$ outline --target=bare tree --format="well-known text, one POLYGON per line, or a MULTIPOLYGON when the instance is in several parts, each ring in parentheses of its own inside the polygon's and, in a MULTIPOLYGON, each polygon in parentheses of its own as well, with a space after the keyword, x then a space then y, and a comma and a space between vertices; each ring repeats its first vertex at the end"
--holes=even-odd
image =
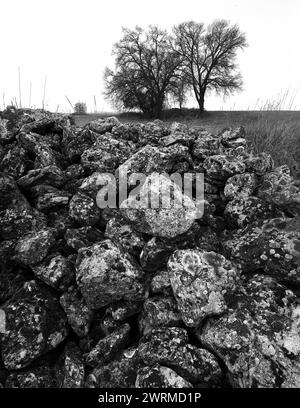
POLYGON ((172 79, 170 86, 169 96, 170 96, 173 103, 178 104, 180 110, 182 109, 187 100, 188 94, 190 91, 190 86, 187 72, 184 70, 180 70, 176 76, 172 79))
POLYGON ((204 24, 191 21, 180 24, 174 28, 174 32, 176 40, 176 47, 183 60, 183 66, 187 69, 188 81, 194 92, 200 111, 204 112, 205 93, 210 90, 214 90, 219 93, 230 93, 241 88, 242 84, 242 79, 235 62, 237 51, 247 46, 245 34, 241 32, 237 25, 231 25, 227 20, 216 20, 205 29, 204 24))
POLYGON ((116 57, 115 67, 114 71, 106 69, 105 76, 106 92, 106 96, 115 101, 121 102, 124 108, 138 108, 153 117, 160 117, 164 104, 166 95, 170 89, 172 78, 176 75, 176 71, 181 64, 182 57, 171 44, 172 39, 165 31, 160 29, 156 26, 149 26, 147 32, 137 26, 135 30, 123 29, 123 37, 118 43, 114 45, 113 53, 116 57))

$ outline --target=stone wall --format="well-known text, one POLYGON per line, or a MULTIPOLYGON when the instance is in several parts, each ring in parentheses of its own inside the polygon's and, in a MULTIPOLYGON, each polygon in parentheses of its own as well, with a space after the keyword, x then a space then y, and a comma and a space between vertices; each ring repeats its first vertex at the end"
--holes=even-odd
POLYGON ((247 145, 244 128, 226 129, 217 136, 176 123, 170 125, 159 121, 143 124, 122 124, 115 117, 94 121, 81 128, 75 127, 71 117, 44 112, 8 109, 0 114, 0 263, 0 386, 9 387, 207 387, 300 387, 300 267, 300 193, 285 165, 276 169, 269 154, 253 155, 247 145), (184 208, 152 209, 124 207, 99 209, 96 200, 99 176, 104 173, 115 174, 118 180, 125 170, 150 177, 153 173, 204 173, 204 215, 200 218, 193 217, 193 199, 184 208))

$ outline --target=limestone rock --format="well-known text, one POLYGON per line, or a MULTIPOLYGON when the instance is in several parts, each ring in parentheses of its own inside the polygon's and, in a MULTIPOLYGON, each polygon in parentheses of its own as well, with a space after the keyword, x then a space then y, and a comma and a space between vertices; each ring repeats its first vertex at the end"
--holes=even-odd
POLYGON ((134 385, 138 388, 193 388, 192 384, 179 375, 173 370, 167 367, 156 365, 152 367, 147 366, 139 369, 137 373, 136 384, 134 385))
POLYGON ((97 206, 94 200, 82 193, 78 193, 73 196, 70 202, 69 207, 69 214, 79 225, 84 226, 91 226, 96 225, 100 218, 100 210, 97 206))
POLYGON ((93 317, 93 313, 91 309, 87 305, 85 301, 81 295, 78 290, 73 290, 64 293, 60 298, 60 302, 61 306, 66 314, 69 324, 76 335, 83 337, 87 335, 90 329, 91 324, 93 317))
POLYGON ((37 285, 35 281, 31 281, 26 283, 21 291, 3 307, 5 318, 5 331, 0 337, 1 351, 4 364, 7 369, 16 370, 26 367, 40 356, 51 350, 55 349, 66 337, 68 332, 65 316, 56 299, 45 289, 37 285))
POLYGON ((110 361, 112 358, 118 351, 126 346, 129 340, 130 328, 129 324, 126 323, 118 329, 102 339, 98 342, 94 348, 90 351, 86 357, 86 363, 90 366, 96 367, 101 366, 110 361))
POLYGON ((154 173, 152 176, 147 177, 139 193, 139 201, 134 195, 123 201, 120 207, 124 216, 131 222, 136 230, 142 232, 155 236, 159 236, 163 237, 172 238, 184 233, 190 228, 197 216, 197 210, 193 201, 187 196, 183 194, 177 185, 165 177, 154 173), (169 201, 164 205, 160 205, 159 199, 169 201), (150 193, 151 201, 149 204, 148 197, 150 193))
POLYGON ((178 250, 173 253, 168 262, 168 268, 171 285, 176 299, 181 316, 186 326, 193 327, 198 326, 206 317, 223 314, 227 307, 225 297, 234 291, 239 280, 239 273, 235 266, 223 256, 214 252, 205 252, 197 250, 178 250))
POLYGON ((238 231, 233 234, 231 238, 224 242, 224 248, 228 257, 238 262, 241 266, 244 273, 251 273, 259 271, 263 271, 283 282, 300 285, 299 263, 300 235, 299 222, 299 218, 290 219, 280 218, 262 221, 258 224, 249 225, 246 229, 238 231))
POLYGON ((121 299, 130 300, 133 298, 136 300, 142 300, 144 296, 144 276, 143 272, 138 265, 133 262, 133 260, 109 240, 105 240, 88 248, 83 248, 79 250, 77 265, 77 283, 88 305, 93 309, 97 309, 121 299))
POLYGON ((299 386, 300 377, 299 362, 300 353, 299 330, 300 307, 293 305, 295 298, 291 291, 278 284, 271 277, 255 276, 249 280, 231 300, 230 311, 223 316, 207 322, 200 337, 204 344, 209 345, 224 361, 229 371, 230 380, 234 387, 294 388, 299 386))
POLYGON ((186 380, 193 383, 204 383, 212 385, 218 383, 222 377, 222 373, 215 357, 211 353, 206 350, 198 348, 188 343, 188 338, 186 330, 179 328, 164 328, 153 331, 145 336, 140 340, 138 352, 144 363, 151 366, 155 364, 159 364, 168 367, 172 369, 186 380))
POLYGON ((22 264, 27 265, 33 265, 38 263, 42 261, 46 256, 49 250, 53 245, 55 241, 52 229, 44 229, 37 231, 31 232, 22 236, 17 242, 15 249, 15 259, 22 264))

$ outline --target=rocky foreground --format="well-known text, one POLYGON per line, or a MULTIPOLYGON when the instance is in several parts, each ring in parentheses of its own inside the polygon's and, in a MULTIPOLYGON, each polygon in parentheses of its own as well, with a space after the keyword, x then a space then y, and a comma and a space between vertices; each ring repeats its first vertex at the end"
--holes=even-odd
POLYGON ((81 128, 75 128, 70 117, 42 112, 7 109, 0 113, 0 263, 0 387, 300 387, 300 193, 286 166, 275 168, 271 157, 267 154, 253 155, 247 145, 243 128, 225 130, 217 136, 179 124, 168 125, 159 121, 143 124, 122 124, 115 118, 94 121, 81 128), (191 208, 165 210, 136 208, 100 209, 96 203, 98 176, 105 172, 120 175, 125 169, 143 174, 201 172, 205 174, 205 212, 200 220, 189 216, 191 208))

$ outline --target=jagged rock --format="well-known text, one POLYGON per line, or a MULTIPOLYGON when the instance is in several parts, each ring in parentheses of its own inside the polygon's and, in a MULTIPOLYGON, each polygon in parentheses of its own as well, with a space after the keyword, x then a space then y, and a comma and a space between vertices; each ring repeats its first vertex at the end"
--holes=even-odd
POLYGON ((217 138, 205 131, 201 131, 199 135, 195 141, 193 147, 192 155, 194 159, 199 160, 203 160, 212 155, 218 154, 219 150, 219 142, 217 138))
POLYGON ((242 228, 255 221, 259 219, 265 219, 272 218, 279 215, 275 210, 273 205, 267 203, 257 197, 248 197, 244 198, 238 198, 234 199, 227 204, 224 211, 224 217, 229 227, 233 228, 242 228))
POLYGON ((224 188, 224 196, 230 200, 238 198, 246 198, 252 195, 257 185, 257 176, 253 173, 245 173, 243 174, 238 174, 233 176, 228 179, 224 188))
POLYGON ((13 373, 8 376, 6 380, 5 387, 8 388, 56 388, 57 384, 53 373, 49 366, 46 365, 36 368, 20 373, 13 373))
POLYGON ((18 179, 18 185, 23 189, 28 189, 39 184, 49 184, 56 187, 61 187, 65 180, 64 175, 61 169, 54 165, 50 165, 45 167, 32 170, 30 170, 27 174, 22 177, 18 179))
POLYGON ((25 367, 42 355, 48 351, 54 349, 66 338, 68 331, 65 316, 56 299, 46 289, 39 286, 33 280, 25 284, 22 290, 16 293, 14 298, 9 301, 1 310, 5 313, 5 330, 0 337, 0 341, 2 357, 6 369, 17 370, 25 367))
POLYGON ((149 145, 147 145, 134 154, 117 169, 116 174, 120 180, 126 180, 132 173, 141 173, 145 176, 149 175, 154 172, 165 173, 171 173, 178 162, 186 162, 192 164, 192 160, 189 154, 188 148, 178 143, 169 147, 160 148, 149 145))
POLYGON ((300 377, 299 360, 300 356, 299 327, 300 312, 299 306, 293 305, 295 298, 291 291, 278 284, 271 277, 255 276, 251 278, 231 299, 230 309, 227 314, 217 319, 208 320, 200 336, 202 342, 212 348, 224 361, 229 371, 229 376, 233 386, 245 388, 252 387, 291 388, 300 387, 300 377))
POLYGON ((187 196, 182 194, 181 189, 172 181, 161 175, 155 173, 147 177, 139 193, 139 201, 134 195, 123 201, 120 207, 123 215, 131 222, 136 230, 142 232, 155 236, 159 236, 163 237, 172 238, 184 233, 190 228, 197 216, 197 209, 193 201, 187 196), (161 206, 158 205, 160 199, 167 200, 165 205, 161 206), (149 193, 151 196, 151 201, 149 204, 148 197, 149 193))
POLYGON ((195 134, 185 133, 186 132, 175 131, 171 129, 172 134, 163 137, 159 139, 159 143, 164 146, 167 147, 178 143, 188 147, 192 146, 196 136, 195 134))
POLYGON ((16 208, 20 209, 29 208, 29 204, 25 197, 21 193, 13 177, 12 177, 5 173, 0 173, 0 186, 1 190, 0 203, 0 211, 3 211, 9 208, 16 208))
POLYGON ((89 129, 96 133, 101 135, 111 131, 114 127, 120 125, 120 124, 119 120, 115 117, 106 117, 108 118, 98 119, 90 122, 85 126, 89 129))
POLYGON ((115 136, 113 137, 121 138, 124 140, 130 140, 135 143, 140 141, 141 135, 141 128, 140 124, 136 123, 126 124, 128 123, 119 123, 112 128, 111 133, 115 136))
POLYGON ((140 233, 134 231, 131 225, 125 220, 121 217, 117 217, 108 221, 105 232, 105 236, 117 244, 121 246, 124 251, 127 252, 133 256, 138 257, 140 254, 145 243, 145 241, 140 233))
POLYGON ((81 164, 72 164, 66 168, 64 172, 66 181, 67 180, 81 179, 84 175, 84 170, 81 164))
POLYGON ((231 238, 224 242, 224 248, 228 257, 238 262, 241 266, 244 273, 252 273, 258 271, 263 271, 283 282, 295 284, 299 287, 300 279, 299 269, 300 231, 299 227, 300 223, 299 218, 291 219, 279 218, 263 221, 259 224, 249 225, 246 229, 237 231, 231 238))
POLYGON ((20 130, 20 132, 27 133, 33 132, 38 134, 43 135, 61 130, 62 132, 62 128, 59 128, 59 123, 58 118, 56 118, 52 115, 47 117, 46 114, 44 117, 23 125, 20 130))
POLYGON ((104 236, 101 231, 94 227, 88 226, 89 227, 84 227, 73 229, 67 229, 64 237, 68 245, 72 248, 77 251, 84 247, 88 247, 95 243, 103 240, 104 236))
POLYGON ((169 125, 164 122, 160 120, 153 120, 155 121, 140 124, 141 131, 141 135, 139 140, 139 144, 140 146, 144 146, 148 144, 157 144, 159 140, 160 139, 165 136, 169 135, 171 132, 169 125))
POLYGON ((133 298, 136 300, 142 300, 144 296, 144 275, 137 263, 136 265, 132 259, 109 240, 105 240, 88 248, 83 248, 79 250, 77 264, 77 283, 88 305, 93 309, 97 309, 121 299, 130 300, 133 298))
POLYGON ((48 211, 57 209, 60 207, 68 205, 70 198, 70 194, 66 192, 62 191, 57 191, 53 192, 49 192, 39 196, 36 202, 36 208, 41 211, 44 212, 48 212, 48 211))
POLYGON ((138 370, 137 375, 135 386, 138 388, 193 388, 193 385, 182 377, 178 375, 175 371, 167 367, 162 366, 158 364, 152 367, 150 366, 143 367, 138 370))
POLYGON ((118 330, 121 325, 121 323, 113 319, 113 317, 109 315, 104 315, 100 324, 102 335, 107 336, 111 335, 114 331, 118 330))
POLYGON ((171 297, 152 297, 154 298, 148 299, 144 302, 144 306, 142 314, 141 313, 139 324, 141 332, 145 335, 153 329, 160 327, 179 326, 181 325, 181 318, 177 306, 176 301, 171 297))
POLYGON ((206 158, 203 165, 209 178, 221 182, 225 182, 229 178, 236 174, 240 174, 246 172, 246 167, 242 160, 238 157, 226 155, 220 155, 213 155, 206 158))
POLYGON ((62 355, 59 367, 57 368, 58 372, 57 374, 58 384, 59 388, 82 388, 84 385, 85 371, 83 358, 79 349, 74 343, 69 343, 65 348, 63 355, 62 355))
POLYGON ((106 316, 110 316, 112 317, 114 321, 121 322, 125 321, 127 319, 135 314, 139 313, 141 311, 143 303, 139 301, 140 302, 132 301, 119 301, 115 303, 114 303, 107 308, 105 314, 106 316))
POLYGON ((87 335, 90 329, 91 324, 93 316, 93 312, 87 305, 85 301, 81 295, 78 290, 74 290, 64 293, 60 298, 60 302, 61 306, 66 314, 68 322, 72 329, 79 337, 83 337, 87 335))
POLYGON ((49 250, 55 241, 52 229, 42 229, 44 230, 34 231, 24 235, 17 241, 15 249, 15 259, 22 264, 27 265, 33 265, 38 263, 42 261, 46 256, 49 250))
POLYGON ((245 131, 244 127, 241 126, 235 129, 229 128, 224 129, 219 136, 221 143, 227 148, 235 148, 241 146, 246 146, 245 131))
POLYGON ((145 271, 155 271, 165 266, 168 258, 174 251, 174 249, 198 248, 209 251, 217 251, 220 247, 219 240, 215 232, 206 226, 202 227, 195 222, 186 233, 172 239, 168 239, 159 237, 154 237, 146 243, 140 255, 140 263, 145 271))
POLYGON ((96 345, 87 355, 85 360, 88 365, 93 367, 102 366, 110 361, 117 352, 127 346, 129 340, 130 330, 130 326, 126 323, 118 329, 110 334, 99 341, 96 345))
MULTIPOLYGON (((47 214, 48 226, 49 227, 53 229, 56 233, 56 237, 62 237, 69 230, 77 226, 76 225, 75 221, 70 217, 67 207, 63 207, 57 211, 52 211, 52 210, 47 214)), ((82 227, 85 228, 92 228, 90 227, 82 227)))
POLYGON ((2 268, 4 269, 0 271, 0 305, 4 303, 9 299, 13 297, 15 293, 17 293, 23 286, 25 282, 25 278, 21 270, 15 270, 11 271, 5 268, 2 268))
POLYGON ((60 168, 65 166, 65 160, 62 155, 62 154, 54 150, 46 144, 44 143, 37 143, 34 148, 35 159, 34 164, 34 168, 37 169, 42 168, 48 166, 56 166, 60 168))
POLYGON ((193 383, 216 384, 221 380, 222 374, 220 367, 214 355, 204 349, 198 348, 188 343, 188 336, 186 330, 172 327, 174 328, 155 329, 140 340, 138 351, 141 358, 146 365, 150 365, 159 364, 168 367, 172 369, 186 380, 193 383))
POLYGON ((177 250, 169 259, 168 264, 168 268, 171 285, 176 299, 181 316, 186 326, 195 327, 199 325, 205 317, 222 314, 227 308, 226 302, 224 296, 231 293, 235 290, 239 280, 239 274, 237 268, 223 256, 214 252, 205 252, 197 250, 177 250))
POLYGON ((8 119, 0 117, 0 143, 3 144, 8 143, 12 141, 15 135, 16 131, 11 125, 10 127, 10 122, 8 119))
POLYGON ((142 364, 138 353, 137 348, 131 348, 123 351, 120 357, 108 364, 103 366, 98 367, 92 371, 90 375, 87 378, 86 387, 95 388, 134 388, 138 369, 142 364))
POLYGON ((100 182, 102 174, 101 172, 93 172, 91 175, 83 179, 82 179, 81 183, 79 187, 79 191, 89 196, 94 199, 95 198, 96 198, 98 192, 101 188, 100 182))
POLYGON ((94 144, 89 148, 85 150, 81 156, 81 163, 85 170, 92 172, 114 172, 120 164, 126 160, 131 154, 132 147, 128 142, 120 140, 114 138, 111 134, 108 133, 103 135, 98 136, 94 144))
POLYGON ((84 151, 93 145, 97 137, 96 133, 91 131, 88 129, 80 129, 78 130, 73 127, 69 128, 64 128, 63 131, 62 145, 65 155, 72 161, 78 160, 84 151))
POLYGON ((140 255, 140 263, 142 267, 145 271, 153 272, 161 268, 166 265, 168 258, 173 251, 173 247, 172 243, 159 237, 154 237, 146 243, 140 255))
POLYGON ((289 214, 293 216, 300 215, 300 191, 298 187, 294 184, 289 169, 285 164, 264 175, 262 182, 258 189, 257 196, 269 203, 273 203, 274 204, 285 211, 289 214))
POLYGON ((17 145, 12 146, 10 145, 8 150, 3 155, 0 161, 0 171, 3 171, 17 179, 24 175, 28 167, 28 157, 26 151, 21 147, 17 145))
POLYGON ((270 154, 266 153, 263 152, 256 155, 250 154, 248 155, 244 161, 244 162, 246 166, 246 171, 252 173, 250 172, 257 174, 255 175, 261 176, 268 172, 272 170, 274 166, 274 162, 270 154))
POLYGON ((171 170, 172 163, 167 166, 167 159, 165 154, 159 149, 150 145, 147 145, 134 154, 117 169, 117 174, 120 179, 125 178, 129 175, 133 173, 143 173, 145 176, 154 172, 160 172, 165 171, 167 172, 171 170))
POLYGON ((0 213, 0 234, 1 238, 6 239, 16 239, 21 237, 25 234, 31 231, 37 231, 42 228, 45 228, 47 225, 46 219, 44 215, 35 209, 30 207, 22 208, 8 208, 0 213))
POLYGON ((152 279, 150 285, 151 291, 154 293, 159 293, 167 295, 173 294, 170 280, 168 271, 163 269, 157 272, 152 279))
POLYGON ((75 272, 74 267, 72 263, 69 259, 61 255, 57 255, 31 267, 35 275, 45 283, 50 286, 56 289, 61 291, 65 291, 71 284, 75 279, 75 272))
POLYGON ((69 207, 69 214, 79 225, 84 226, 91 226, 96 225, 100 218, 100 210, 97 206, 94 200, 88 196, 82 193, 78 193, 73 196, 70 202, 69 207))

